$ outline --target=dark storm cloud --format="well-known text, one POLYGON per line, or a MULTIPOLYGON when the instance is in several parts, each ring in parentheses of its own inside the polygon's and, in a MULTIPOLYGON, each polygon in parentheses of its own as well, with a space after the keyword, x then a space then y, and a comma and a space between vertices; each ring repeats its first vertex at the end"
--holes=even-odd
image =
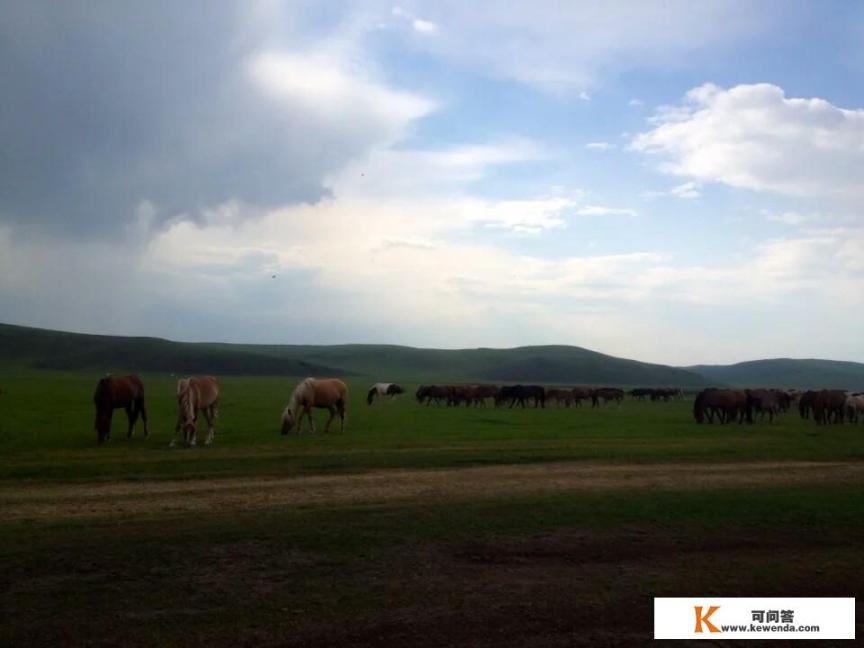
MULTIPOLYGON (((0 112, 0 222, 78 236, 116 235, 134 218, 135 206, 146 200, 156 206, 156 223, 181 213, 194 219, 201 209, 232 199, 261 206, 316 200, 326 193, 320 178, 363 147, 361 140, 328 141, 305 116, 293 114, 290 107, 263 99, 244 72, 244 60, 262 44, 237 28, 244 22, 237 5, 226 2, 71 2, 43 3, 0 1, 0 81, 2 88, 0 112)), ((289 48, 295 43, 281 42, 276 46, 289 48)))

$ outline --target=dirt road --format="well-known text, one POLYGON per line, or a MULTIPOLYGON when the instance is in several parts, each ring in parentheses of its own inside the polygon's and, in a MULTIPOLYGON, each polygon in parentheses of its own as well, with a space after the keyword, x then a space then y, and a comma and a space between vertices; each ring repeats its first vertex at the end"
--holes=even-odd
POLYGON ((121 516, 125 515, 338 504, 415 499, 422 500, 478 498, 508 495, 627 489, 716 489, 788 484, 864 482, 864 463, 842 462, 750 462, 706 464, 615 464, 557 463, 522 465, 508 465, 437 470, 389 470, 357 474, 295 477, 157 481, 144 483, 118 482, 103 484, 61 484, 0 487, 0 520, 48 519, 121 516))

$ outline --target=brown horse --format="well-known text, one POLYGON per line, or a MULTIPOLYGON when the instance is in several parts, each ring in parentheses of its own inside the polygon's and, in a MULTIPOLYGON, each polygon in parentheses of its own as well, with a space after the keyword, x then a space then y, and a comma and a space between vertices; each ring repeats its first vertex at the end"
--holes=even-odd
POLYGON ((745 389, 748 401, 747 406, 748 411, 747 415, 750 422, 754 421, 754 415, 759 415, 760 420, 764 421, 766 414, 769 418, 769 422, 773 422, 773 417, 781 411, 780 396, 777 391, 764 389, 745 389))
POLYGON ((487 398, 496 399, 500 389, 498 386, 489 384, 480 384, 473 386, 471 394, 472 401, 475 406, 485 406, 487 398))
POLYGON ((747 394, 742 390, 707 388, 698 394, 694 402, 694 419, 701 424, 707 418, 709 423, 713 423, 715 415, 720 423, 738 422, 742 423, 748 416, 748 401, 747 394))
POLYGON ((116 377, 108 376, 98 381, 93 398, 96 410, 94 427, 97 433, 97 442, 100 444, 110 439, 110 433, 113 410, 119 408, 124 408, 127 414, 128 424, 127 438, 131 437, 139 415, 143 421, 145 437, 149 436, 143 384, 138 376, 134 375, 116 377))
POLYGON ((546 397, 547 401, 554 400, 558 406, 570 407, 574 402, 574 397, 572 389, 554 388, 550 388, 546 390, 546 397))
POLYGON ((297 434, 301 432, 304 414, 308 417, 311 430, 314 434, 315 428, 311 413, 312 408, 327 409, 330 413, 323 432, 327 432, 334 417, 338 413, 340 417, 340 432, 344 432, 346 414, 347 386, 340 380, 332 378, 324 379, 306 378, 297 385, 293 392, 289 403, 283 412, 282 419, 282 435, 288 434, 297 421, 297 434))
POLYGON ((820 390, 815 396, 812 407, 815 421, 819 424, 842 424, 844 420, 844 408, 847 396, 846 392, 839 390, 820 390))
POLYGON ((582 400, 593 400, 594 389, 586 387, 575 387, 572 389, 573 401, 574 405, 578 407, 582 400))
POLYGON ((809 419, 818 393, 817 391, 809 390, 801 394, 798 402, 800 415, 802 419, 809 419))
MULTIPOLYGON (((193 377, 179 380, 177 385, 178 415, 175 427, 175 433, 187 447, 196 445, 196 431, 197 415, 199 411, 203 413, 208 425, 208 434, 205 441, 205 445, 211 445, 215 434, 214 421, 218 414, 217 410, 219 394, 219 388, 215 377, 211 376, 193 377)), ((175 445, 176 439, 171 442, 171 447, 175 445)))
POLYGON ((609 388, 606 387, 593 390, 592 395, 592 407, 597 407, 602 399, 604 404, 610 401, 616 401, 619 405, 623 402, 624 396, 624 390, 617 388, 609 388))

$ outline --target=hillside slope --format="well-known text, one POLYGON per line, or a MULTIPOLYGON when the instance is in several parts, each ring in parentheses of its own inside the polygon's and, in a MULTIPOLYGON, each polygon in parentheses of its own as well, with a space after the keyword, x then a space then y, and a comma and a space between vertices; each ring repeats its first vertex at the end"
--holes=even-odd
POLYGON ((249 353, 232 349, 215 349, 207 345, 174 342, 156 338, 110 336, 69 333, 0 324, 0 362, 5 366, 22 366, 41 369, 82 370, 97 370, 101 372, 139 371, 144 372, 232 374, 237 375, 277 375, 300 376, 340 373, 339 369, 313 364, 302 360, 249 353))
POLYGON ((690 371, 698 373, 715 382, 748 387, 765 386, 787 388, 814 389, 818 388, 864 390, 864 363, 811 359, 789 359, 783 358, 751 361, 728 365, 698 365, 684 368, 690 371))
POLYGON ((543 346, 497 349, 438 350, 389 345, 246 345, 215 343, 183 343, 154 338, 107 336, 69 333, 0 324, 0 360, 4 365, 47 369, 156 372, 302 376, 311 375, 365 376, 375 380, 398 381, 468 381, 553 383, 699 387, 707 383, 703 377, 682 369, 618 358, 571 346, 543 346))

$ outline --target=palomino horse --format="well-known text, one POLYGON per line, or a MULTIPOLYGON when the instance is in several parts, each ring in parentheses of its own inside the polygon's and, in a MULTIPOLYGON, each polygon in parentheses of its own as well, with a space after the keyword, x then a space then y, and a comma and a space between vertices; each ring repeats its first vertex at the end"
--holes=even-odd
POLYGON ((338 413, 340 417, 340 432, 344 432, 346 414, 347 390, 345 383, 337 379, 324 379, 306 378, 297 385, 293 392, 289 403, 283 412, 282 419, 282 435, 288 434, 296 422, 298 435, 301 431, 303 416, 307 415, 312 433, 315 429, 311 413, 312 407, 326 409, 331 413, 325 425, 324 432, 327 432, 334 417, 338 413))
POLYGON ((389 396, 391 400, 397 395, 404 393, 402 387, 394 383, 375 383, 370 389, 367 395, 367 404, 371 405, 374 401, 376 397, 382 397, 389 396))
MULTIPOLYGON (((177 437, 182 439, 185 446, 196 446, 197 424, 197 415, 199 411, 203 413, 208 425, 208 434, 205 441, 205 445, 211 445, 215 435, 214 420, 218 415, 217 409, 219 393, 219 389, 216 378, 212 376, 182 378, 177 383, 178 414, 175 430, 177 437)), ((171 448, 175 445, 176 439, 171 441, 171 448)))
POLYGON ((132 435, 139 414, 143 422, 145 437, 149 436, 143 384, 136 374, 118 377, 108 376, 100 380, 97 384, 93 399, 96 408, 95 427, 97 434, 97 442, 101 444, 105 441, 110 439, 110 432, 113 410, 121 407, 125 409, 128 420, 128 427, 127 438, 132 435))
POLYGON ((850 423, 864 423, 864 395, 860 394, 854 394, 847 396, 844 407, 845 415, 850 423))

